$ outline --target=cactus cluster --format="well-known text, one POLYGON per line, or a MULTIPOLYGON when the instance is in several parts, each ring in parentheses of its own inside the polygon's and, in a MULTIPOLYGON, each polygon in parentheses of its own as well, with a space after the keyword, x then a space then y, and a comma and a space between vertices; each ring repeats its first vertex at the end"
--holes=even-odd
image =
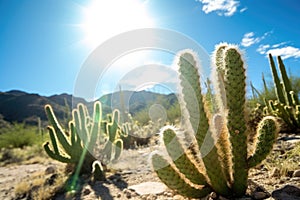
POLYGON ((215 47, 213 70, 214 76, 215 97, 218 107, 216 114, 208 112, 212 109, 207 109, 201 89, 196 56, 192 51, 184 51, 180 54, 179 63, 179 76, 182 89, 182 98, 187 112, 186 119, 190 124, 190 130, 186 130, 191 133, 193 143, 186 148, 183 141, 179 138, 175 129, 171 127, 167 127, 162 131, 163 141, 169 156, 165 157, 157 153, 152 156, 152 164, 158 176, 167 186, 181 194, 188 197, 197 198, 204 197, 213 191, 225 197, 239 197, 245 194, 247 187, 248 172, 250 168, 255 166, 265 159, 268 154, 271 150, 276 139, 278 131, 278 126, 274 117, 266 117, 262 119, 257 128, 255 134, 249 134, 250 130, 247 126, 247 121, 245 109, 245 93, 246 81, 244 63, 242 55, 236 46, 223 43, 215 47), (249 144, 250 138, 251 135, 253 143, 249 144))
POLYGON ((120 158, 119 157, 123 148, 123 143, 120 138, 119 116, 119 111, 115 110, 112 116, 110 115, 107 120, 102 120, 102 114, 101 103, 97 101, 94 103, 93 116, 91 117, 86 106, 80 103, 72 112, 72 119, 69 123, 69 127, 68 131, 64 130, 58 121, 50 105, 45 105, 45 110, 50 124, 48 127, 52 147, 50 149, 50 142, 44 143, 44 148, 47 154, 52 158, 61 162, 75 164, 77 171, 79 169, 81 174, 89 174, 93 172, 97 173, 96 176, 100 179, 105 179, 104 170, 106 166, 103 160, 105 159, 109 161, 120 158), (101 161, 97 161, 95 154, 95 147, 100 145, 104 147, 100 149, 101 156, 101 161))
POLYGON ((127 121, 122 124, 122 130, 125 134, 126 138, 123 138, 124 146, 124 148, 133 148, 133 147, 146 145, 150 142, 151 136, 152 136, 158 132, 159 132, 159 130, 163 125, 163 120, 159 119, 154 122, 150 120, 147 125, 141 126, 138 121, 135 121, 129 113, 127 116, 127 121))
POLYGON ((285 66, 280 56, 277 57, 278 64, 280 74, 279 74, 277 70, 273 58, 271 54, 269 54, 269 60, 275 89, 276 97, 277 98, 275 101, 271 100, 266 101, 266 106, 265 108, 266 114, 270 114, 282 118, 289 128, 294 131, 300 128, 300 109, 299 100, 297 94, 293 90, 289 79, 286 70, 285 66))

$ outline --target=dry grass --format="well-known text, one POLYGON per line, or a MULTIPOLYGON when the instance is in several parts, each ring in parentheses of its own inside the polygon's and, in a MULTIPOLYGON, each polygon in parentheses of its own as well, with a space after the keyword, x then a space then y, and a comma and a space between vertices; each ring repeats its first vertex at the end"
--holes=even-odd
POLYGON ((33 200, 43 200, 50 199, 59 191, 63 188, 67 179, 67 177, 63 176, 59 176, 55 181, 53 185, 49 186, 44 184, 40 186, 37 190, 32 193, 32 196, 33 200))
POLYGON ((28 193, 28 192, 31 188, 31 187, 30 183, 26 181, 21 181, 23 182, 18 183, 15 188, 15 194, 18 196, 22 196, 27 193, 28 193))
POLYGON ((0 150, 0 166, 4 166, 12 164, 29 164, 40 163, 44 163, 48 160, 49 162, 49 158, 44 151, 44 149, 39 145, 32 145, 34 146, 29 146, 22 148, 12 148, 14 149, 5 148, 0 150))
POLYGON ((280 152, 273 152, 267 159, 264 163, 266 167, 269 171, 274 171, 272 170, 277 169, 278 173, 277 176, 279 177, 288 176, 292 175, 289 173, 300 168, 300 142, 299 142, 295 144, 295 145, 292 149, 284 151, 284 153, 280 152))
POLYGON ((45 172, 41 172, 41 171, 33 173, 28 177, 24 179, 16 185, 15 189, 15 193, 17 197, 26 197, 30 199, 37 200, 43 200, 50 199, 58 192, 62 190, 68 177, 63 173, 63 169, 59 169, 55 174, 45 174, 45 172), (52 175, 57 177, 52 180, 54 180, 50 185, 49 180, 49 178, 50 180, 52 175))

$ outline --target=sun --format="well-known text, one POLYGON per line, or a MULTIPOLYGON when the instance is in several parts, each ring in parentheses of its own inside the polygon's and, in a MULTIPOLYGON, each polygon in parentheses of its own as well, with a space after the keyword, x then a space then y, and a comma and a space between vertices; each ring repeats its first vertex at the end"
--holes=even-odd
POLYGON ((92 0, 89 5, 83 8, 83 20, 79 26, 82 31, 84 36, 83 43, 89 47, 95 47, 99 45, 106 40, 114 36, 123 32, 141 28, 147 28, 154 27, 154 22, 153 18, 149 15, 146 4, 146 1, 136 0, 92 0))

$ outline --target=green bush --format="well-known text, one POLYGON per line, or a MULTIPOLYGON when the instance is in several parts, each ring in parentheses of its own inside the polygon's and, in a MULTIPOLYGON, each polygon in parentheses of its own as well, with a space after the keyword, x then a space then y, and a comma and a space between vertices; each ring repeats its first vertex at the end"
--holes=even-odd
POLYGON ((3 148, 22 148, 26 146, 30 146, 36 144, 41 144, 43 139, 42 140, 42 135, 38 134, 38 130, 37 127, 29 126, 24 125, 26 124, 22 124, 14 123, 10 128, 3 130, 2 134, 0 136, 0 149, 3 148))

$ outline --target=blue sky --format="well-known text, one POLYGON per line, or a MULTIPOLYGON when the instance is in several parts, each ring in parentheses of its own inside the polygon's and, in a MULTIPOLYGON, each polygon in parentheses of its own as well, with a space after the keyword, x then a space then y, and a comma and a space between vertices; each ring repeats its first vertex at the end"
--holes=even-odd
MULTIPOLYGON (((108 1, 98 0, 83 1, 77 0, 27 0, 23 1, 15 0, 0 0, 0 91, 6 91, 16 89, 48 96, 53 94, 68 93, 72 94, 79 74, 84 64, 96 47, 111 38, 126 31, 142 28, 158 28, 172 30, 184 35, 194 40, 206 50, 208 54, 212 53, 215 45, 221 42, 226 42, 239 45, 241 49, 245 51, 248 81, 252 81, 257 87, 261 87, 261 75, 263 71, 270 81, 270 75, 268 61, 265 54, 281 55, 284 59, 285 64, 293 75, 298 75, 300 71, 300 30, 299 26, 300 10, 300 4, 298 0, 187 0, 112 0, 108 1)), ((95 96, 115 90, 119 82, 125 83, 124 77, 134 79, 127 70, 143 73, 143 77, 135 77, 141 79, 151 75, 137 67, 151 62, 157 65, 172 65, 174 55, 163 52, 148 51, 144 50, 141 54, 129 55, 113 62, 111 72, 107 71, 106 75, 99 78, 95 96), (127 72, 122 74, 117 72, 124 71, 126 67, 127 72), (131 69, 129 65, 136 67, 131 69)), ((142 83, 137 81, 140 86, 133 89, 139 90, 144 88, 142 83)), ((152 71, 158 69, 154 67, 152 71)))

